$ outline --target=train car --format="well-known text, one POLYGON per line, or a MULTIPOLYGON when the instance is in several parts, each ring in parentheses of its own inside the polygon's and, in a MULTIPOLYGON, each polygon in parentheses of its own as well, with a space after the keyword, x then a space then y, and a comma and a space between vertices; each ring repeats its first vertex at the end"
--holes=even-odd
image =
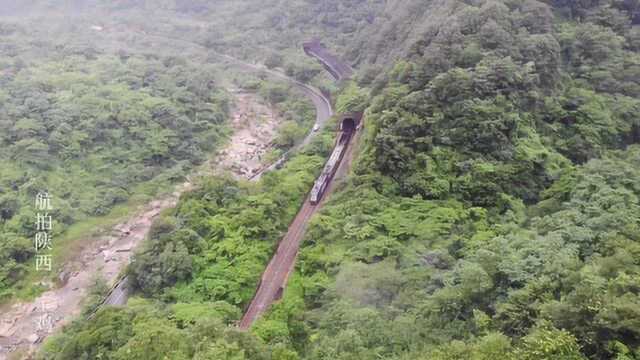
POLYGON ((337 169, 343 157, 348 144, 351 133, 343 133, 338 143, 334 149, 330 157, 326 163, 320 176, 317 178, 311 191, 309 200, 312 205, 318 204, 327 188, 337 169))
POLYGON ((320 175, 316 180, 310 193, 309 200, 312 205, 315 205, 319 203, 340 164, 348 146, 350 139, 360 125, 361 127, 362 112, 342 114, 342 119, 339 124, 340 135, 332 153, 325 165, 320 175))

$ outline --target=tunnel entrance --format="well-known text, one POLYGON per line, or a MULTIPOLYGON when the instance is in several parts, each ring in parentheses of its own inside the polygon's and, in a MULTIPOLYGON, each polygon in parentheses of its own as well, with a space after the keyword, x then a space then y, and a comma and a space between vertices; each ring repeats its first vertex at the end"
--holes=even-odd
POLYGON ((341 131, 350 133, 354 131, 356 126, 355 121, 353 118, 344 118, 342 121, 340 128, 341 131))
POLYGON ((361 125, 363 114, 362 112, 353 112, 351 113, 346 113, 341 115, 338 123, 339 131, 342 131, 344 133, 354 133, 361 125))

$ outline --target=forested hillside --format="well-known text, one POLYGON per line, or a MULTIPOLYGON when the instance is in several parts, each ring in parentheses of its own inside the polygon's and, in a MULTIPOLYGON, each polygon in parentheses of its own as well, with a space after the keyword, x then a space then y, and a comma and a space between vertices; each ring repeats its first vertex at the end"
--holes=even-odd
MULTIPOLYGON (((633 1, 591 1, 579 2, 418 0, 257 2, 172 2, 158 12, 205 22, 192 37, 213 51, 227 51, 246 58, 271 59, 274 67, 294 59, 277 55, 299 52, 299 40, 319 35, 329 47, 346 55, 359 70, 355 81, 342 84, 336 94, 337 109, 366 108, 365 127, 353 172, 311 223, 294 273, 282 300, 246 334, 232 327, 252 295, 263 267, 317 173, 331 143, 331 132, 256 186, 215 178, 183 197, 177 208, 158 221, 130 271, 138 295, 127 308, 106 308, 89 321, 78 321, 47 344, 39 357, 47 359, 92 358, 113 359, 389 359, 640 359, 640 350, 640 70, 640 4, 633 1), (239 18, 213 23, 217 8, 220 14, 238 14, 239 18), (254 49, 270 49, 252 56, 254 49)), ((181 34, 177 25, 164 33, 184 39, 194 28, 192 22, 181 34)), ((133 2, 117 11, 140 11, 133 2)), ((320 76, 309 64, 311 82, 320 76)))
POLYGON ((304 349, 308 358, 430 358, 579 359, 636 358, 640 339, 638 231, 640 223, 638 161, 640 60, 637 50, 638 28, 632 25, 637 12, 634 3, 546 3, 504 2, 409 4, 372 32, 382 34, 372 42, 363 41, 357 50, 364 61, 386 64, 385 54, 400 53, 403 57, 381 76, 361 72, 360 85, 370 87, 373 96, 367 112, 368 135, 360 161, 347 189, 315 220, 300 261, 302 292, 289 292, 289 308, 282 309, 258 327, 266 339, 298 341, 301 326, 309 338, 304 349))
POLYGON ((48 190, 54 198, 54 235, 59 241, 69 225, 93 216, 105 215, 117 204, 126 202, 133 195, 154 195, 202 160, 220 143, 227 131, 224 125, 228 109, 227 97, 217 86, 216 74, 213 69, 192 64, 187 61, 167 56, 135 56, 122 53, 118 56, 101 52, 90 46, 78 48, 70 44, 58 43, 52 38, 34 38, 28 29, 15 23, 0 24, 0 169, 0 300, 5 301, 15 294, 13 286, 33 269, 35 221, 35 196, 39 191, 48 190))

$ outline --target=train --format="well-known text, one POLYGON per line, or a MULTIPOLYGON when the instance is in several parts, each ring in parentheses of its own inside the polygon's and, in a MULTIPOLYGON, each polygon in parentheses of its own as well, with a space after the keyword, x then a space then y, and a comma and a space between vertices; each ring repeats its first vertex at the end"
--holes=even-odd
POLYGON ((316 180, 309 196, 309 201, 313 206, 319 203, 328 187, 343 158, 354 130, 352 126, 347 128, 343 128, 341 135, 331 155, 327 161, 320 175, 316 180))

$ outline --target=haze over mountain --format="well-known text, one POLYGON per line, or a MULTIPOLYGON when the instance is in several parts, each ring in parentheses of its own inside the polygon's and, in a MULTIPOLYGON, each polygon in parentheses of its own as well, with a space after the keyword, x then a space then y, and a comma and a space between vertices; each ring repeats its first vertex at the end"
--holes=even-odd
MULTIPOLYGON (((557 1, 515 0, 228 0, 17 2, 0 1, 0 300, 30 299, 46 290, 33 270, 32 196, 41 188, 58 194, 55 235, 77 245, 95 224, 108 224, 113 214, 130 215, 135 206, 164 195, 224 146, 233 132, 234 91, 240 89, 261 98, 284 117, 264 163, 277 159, 313 130, 313 105, 291 86, 237 63, 257 63, 330 94, 336 114, 364 112, 364 125, 353 141, 352 165, 308 222, 295 268, 280 299, 244 333, 235 327, 254 295, 262 275, 335 145, 337 116, 304 148, 288 156, 282 167, 252 182, 210 172, 196 180, 175 206, 159 215, 126 271, 133 294, 125 307, 102 307, 91 319, 81 316, 39 348, 38 359, 306 359, 319 360, 394 359, 640 359, 640 55, 640 2, 633 0, 557 1), (314 38, 355 69, 352 78, 337 82, 301 46, 314 38)), ((105 291, 104 284, 94 288, 84 313, 92 313, 105 291)), ((66 265, 58 247, 59 271, 66 265)))

